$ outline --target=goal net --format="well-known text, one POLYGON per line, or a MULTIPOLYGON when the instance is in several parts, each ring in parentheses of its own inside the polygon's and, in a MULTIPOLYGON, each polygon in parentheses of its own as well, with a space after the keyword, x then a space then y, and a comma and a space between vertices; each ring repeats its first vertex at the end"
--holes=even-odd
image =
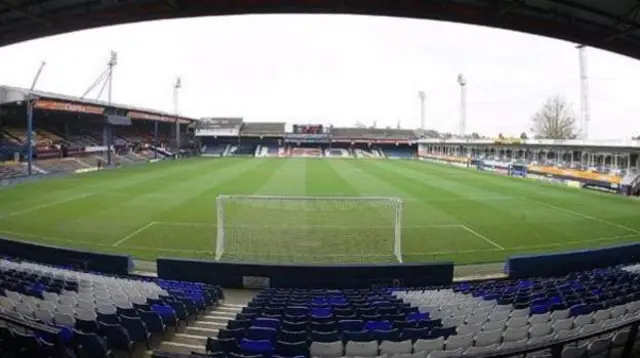
POLYGON ((398 198, 374 197, 304 197, 282 196, 250 196, 222 195, 217 198, 217 226, 216 259, 285 263, 347 263, 402 262, 401 237, 402 209, 402 200, 398 198))

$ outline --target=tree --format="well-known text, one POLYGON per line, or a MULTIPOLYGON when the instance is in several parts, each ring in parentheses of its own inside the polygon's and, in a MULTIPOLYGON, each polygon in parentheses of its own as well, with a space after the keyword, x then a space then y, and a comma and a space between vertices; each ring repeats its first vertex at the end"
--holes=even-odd
POLYGON ((550 97, 534 115, 532 119, 532 126, 531 131, 537 139, 574 139, 577 137, 576 118, 570 105, 564 97, 558 95, 550 97))
POLYGON ((504 139, 504 137, 502 133, 499 133, 498 136, 499 139, 504 139))
POLYGON ((355 127, 358 128, 366 128, 367 126, 363 122, 359 121, 358 120, 355 124, 355 127))
POLYGON ((527 140, 528 138, 527 134, 524 132, 523 131, 520 135, 520 139, 523 140, 527 140))

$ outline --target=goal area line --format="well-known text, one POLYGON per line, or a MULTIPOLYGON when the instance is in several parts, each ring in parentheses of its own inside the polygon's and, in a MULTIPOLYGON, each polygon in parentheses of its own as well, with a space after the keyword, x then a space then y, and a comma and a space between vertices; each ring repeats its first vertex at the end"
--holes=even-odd
MULTIPOLYGON (((153 221, 151 225, 165 225, 182 226, 205 227, 217 227, 218 225, 214 223, 183 222, 163 221, 153 221)), ((404 229, 433 228, 465 228, 465 224, 434 224, 432 225, 425 225, 403 226, 401 227, 404 229)), ((360 226, 338 225, 304 225, 299 228, 335 228, 356 229, 361 228, 360 226)), ((226 225, 228 226, 242 228, 282 228, 293 227, 289 225, 258 225, 253 224, 249 225, 226 225)), ((380 229, 393 229, 391 226, 368 226, 365 228, 380 229)), ((469 230, 468 226, 465 230, 469 230)))

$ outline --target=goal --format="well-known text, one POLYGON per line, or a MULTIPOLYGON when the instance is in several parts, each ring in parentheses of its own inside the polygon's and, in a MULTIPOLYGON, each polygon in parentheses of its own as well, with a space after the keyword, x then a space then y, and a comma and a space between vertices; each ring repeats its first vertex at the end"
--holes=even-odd
POLYGON ((399 198, 377 197, 243 196, 237 195, 222 195, 217 197, 217 222, 216 259, 285 263, 349 263, 402 262, 401 231, 403 201, 399 198))

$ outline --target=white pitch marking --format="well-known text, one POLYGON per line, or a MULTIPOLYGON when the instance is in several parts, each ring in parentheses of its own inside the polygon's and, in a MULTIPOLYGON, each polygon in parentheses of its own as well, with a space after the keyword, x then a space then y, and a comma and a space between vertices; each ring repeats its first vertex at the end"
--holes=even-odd
POLYGON ((168 225, 179 226, 201 226, 214 227, 218 226, 216 224, 204 223, 192 222, 194 223, 188 222, 173 222, 159 221, 155 221, 154 224, 168 225))
POLYGON ((612 226, 624 229, 635 233, 640 235, 640 230, 635 229, 627 226, 602 219, 588 215, 568 209, 550 204, 527 198, 524 199, 540 205, 544 206, 560 211, 576 216, 584 218, 590 220, 606 224, 612 226))
POLYGON ((147 224, 132 232, 126 236, 116 242, 112 245, 112 247, 116 247, 118 246, 132 237, 149 228, 157 222, 152 221, 147 224))
MULTIPOLYGON (((208 223, 188 222, 155 221, 154 220, 154 225, 188 226, 199 227, 217 227, 217 224, 208 223)), ((460 228, 464 225, 458 224, 433 224, 431 225, 425 225, 403 226, 402 229, 415 229, 438 228, 460 228)), ((338 225, 340 226, 320 225, 304 225, 305 228, 335 228, 356 229, 360 228, 358 226, 338 225)), ((279 225, 233 225, 233 227, 252 228, 287 228, 291 226, 279 225)), ((376 226, 367 226, 366 229, 378 228, 387 229, 391 226, 374 227, 376 226)))
POLYGON ((85 193, 53 202, 44 204, 37 205, 26 209, 14 212, 0 216, 0 219, 11 217, 28 213, 34 211, 57 205, 87 197, 94 194, 89 194, 85 193))
POLYGON ((510 247, 502 249, 494 248, 496 249, 481 249, 467 250, 449 251, 427 252, 417 252, 407 253, 407 255, 441 255, 460 254, 471 253, 490 252, 511 251, 533 249, 537 248, 560 247, 568 245, 590 243, 606 241, 610 241, 640 236, 639 234, 628 234, 624 235, 614 236, 582 240, 567 241, 556 243, 510 247))
POLYGON ((465 230, 478 237, 497 248, 499 250, 505 250, 505 248, 492 240, 491 240, 485 236, 477 232, 471 228, 466 225, 463 224, 459 226, 461 227, 465 230))

